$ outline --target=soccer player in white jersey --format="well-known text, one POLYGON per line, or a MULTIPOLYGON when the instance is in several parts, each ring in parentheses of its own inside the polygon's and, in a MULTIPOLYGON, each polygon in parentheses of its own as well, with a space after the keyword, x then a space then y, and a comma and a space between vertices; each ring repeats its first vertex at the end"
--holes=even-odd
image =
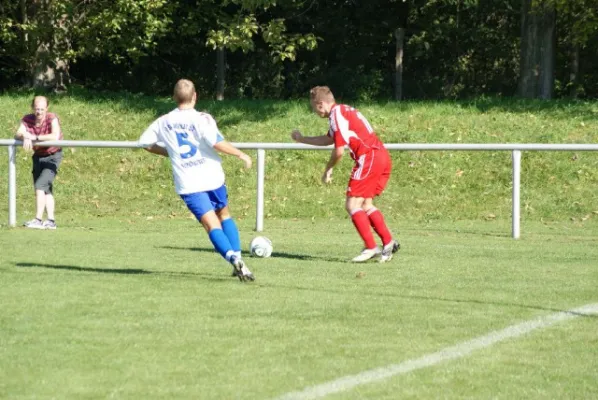
POLYGON ((251 168, 252 162, 250 157, 225 140, 211 114, 195 111, 196 95, 194 84, 189 80, 181 79, 175 85, 173 98, 177 104, 177 108, 154 121, 141 136, 139 141, 149 152, 170 158, 176 191, 208 233, 211 242, 218 253, 233 266, 233 274, 243 281, 253 281, 254 277, 241 257, 241 249, 238 229, 230 214, 228 206, 228 197, 224 173, 218 152, 235 156, 244 162, 246 168, 251 168))
POLYGON ((318 116, 329 119, 329 129, 327 135, 304 137, 299 130, 294 130, 291 135, 292 139, 300 143, 321 146, 334 145, 322 179, 323 183, 330 183, 333 169, 343 156, 345 145, 349 149, 351 157, 355 163, 347 186, 345 207, 357 231, 364 243, 363 251, 351 260, 355 262, 364 262, 380 255, 379 262, 388 262, 400 248, 398 241, 394 239, 386 224, 382 212, 374 206, 373 199, 384 191, 390 177, 392 166, 390 155, 364 116, 356 109, 344 104, 337 104, 331 90, 326 86, 316 86, 310 90, 310 101, 312 108, 318 116), (382 250, 377 245, 370 228, 373 228, 382 241, 382 250))

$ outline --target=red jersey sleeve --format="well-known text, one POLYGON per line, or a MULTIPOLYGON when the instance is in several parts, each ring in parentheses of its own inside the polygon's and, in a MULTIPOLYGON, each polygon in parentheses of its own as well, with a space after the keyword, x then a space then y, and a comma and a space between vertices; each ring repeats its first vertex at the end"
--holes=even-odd
POLYGON ((340 105, 334 105, 331 110, 329 118, 329 128, 328 135, 334 139, 334 147, 342 147, 348 145, 347 141, 345 139, 346 135, 342 134, 348 130, 348 126, 346 118, 342 115, 342 110, 340 105))

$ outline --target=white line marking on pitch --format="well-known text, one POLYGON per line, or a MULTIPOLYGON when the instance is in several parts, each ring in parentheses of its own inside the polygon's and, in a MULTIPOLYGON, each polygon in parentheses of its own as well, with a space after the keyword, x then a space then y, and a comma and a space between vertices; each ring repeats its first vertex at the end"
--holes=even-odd
POLYGON ((299 400, 318 399, 333 394, 349 390, 357 386, 380 381, 390 377, 407 373, 419 369, 429 367, 447 361, 467 356, 475 351, 489 347, 496 343, 521 336, 535 330, 549 327, 560 322, 583 316, 590 316, 598 313, 598 303, 587 305, 567 311, 559 312, 514 325, 508 327, 441 350, 437 352, 425 355, 423 357, 366 371, 353 375, 346 376, 335 380, 306 388, 300 391, 287 393, 277 398, 277 400, 299 400))

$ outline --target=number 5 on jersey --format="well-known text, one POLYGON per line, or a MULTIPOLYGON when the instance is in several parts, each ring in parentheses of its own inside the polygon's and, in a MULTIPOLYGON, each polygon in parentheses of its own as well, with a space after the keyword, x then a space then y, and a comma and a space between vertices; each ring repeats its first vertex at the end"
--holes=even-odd
POLYGON ((192 143, 188 140, 188 132, 175 132, 176 134, 180 152, 179 152, 182 159, 187 159, 194 156, 198 150, 197 146, 192 143), (183 152, 185 145, 189 148, 187 152, 183 152))

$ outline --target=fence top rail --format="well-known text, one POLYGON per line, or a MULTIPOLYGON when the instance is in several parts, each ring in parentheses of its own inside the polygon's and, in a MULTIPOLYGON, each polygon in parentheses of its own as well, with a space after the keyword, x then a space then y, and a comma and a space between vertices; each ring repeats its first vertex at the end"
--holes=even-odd
MULTIPOLYGON (((390 150, 409 150, 413 151, 422 150, 432 150, 505 151, 512 151, 516 150, 525 151, 598 151, 598 144, 563 144, 523 143, 504 143, 486 144, 464 143, 455 144, 447 143, 398 143, 400 144, 389 143, 384 146, 390 150)), ((135 141, 91 141, 69 140, 61 140, 59 141, 48 141, 36 143, 36 146, 47 147, 53 146, 68 147, 116 148, 143 148, 144 146, 135 141)), ((333 146, 316 146, 294 143, 273 143, 248 142, 244 143, 233 143, 237 148, 244 149, 285 150, 330 150, 333 146)), ((18 146, 22 145, 22 141, 13 139, 0 139, 0 146, 18 146)))

